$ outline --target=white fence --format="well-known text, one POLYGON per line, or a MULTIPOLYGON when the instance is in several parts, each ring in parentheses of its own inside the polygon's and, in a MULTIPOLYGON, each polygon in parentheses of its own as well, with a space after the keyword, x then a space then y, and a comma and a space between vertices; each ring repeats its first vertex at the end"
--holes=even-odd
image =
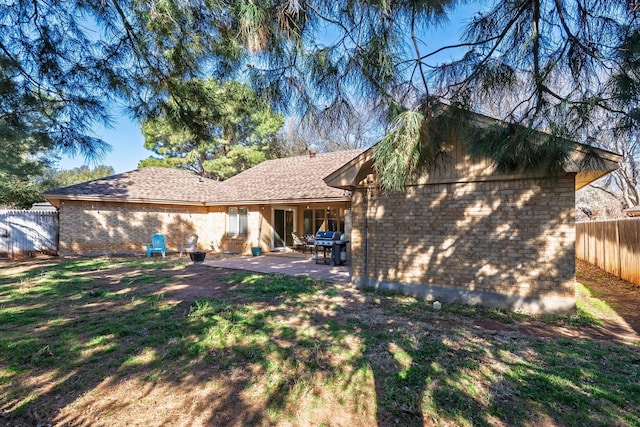
POLYGON ((57 253, 58 247, 58 212, 54 211, 1 210, 0 211, 0 258, 17 258, 33 256, 37 253, 57 253))

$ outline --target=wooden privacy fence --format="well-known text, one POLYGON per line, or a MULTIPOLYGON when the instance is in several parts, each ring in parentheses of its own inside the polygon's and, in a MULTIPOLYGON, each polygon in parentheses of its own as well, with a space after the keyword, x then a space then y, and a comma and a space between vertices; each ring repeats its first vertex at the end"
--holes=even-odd
POLYGON ((640 285, 640 218, 630 218, 617 220, 576 223, 576 255, 578 259, 584 260, 599 267, 607 272, 630 282, 640 285))
POLYGON ((58 247, 58 212, 54 211, 1 210, 0 211, 0 258, 17 258, 33 256, 36 252, 51 253, 57 253, 58 247))

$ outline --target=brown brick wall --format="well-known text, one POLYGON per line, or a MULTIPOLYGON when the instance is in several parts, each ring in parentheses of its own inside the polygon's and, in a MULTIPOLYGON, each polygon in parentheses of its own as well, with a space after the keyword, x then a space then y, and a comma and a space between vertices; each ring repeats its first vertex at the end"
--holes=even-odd
MULTIPOLYGON (((199 207, 124 203, 65 201, 60 207, 60 251, 61 255, 80 254, 109 254, 141 252, 145 250, 143 245, 149 242, 152 234, 159 232, 165 235, 168 251, 177 251, 188 233, 198 233, 198 246, 200 250, 245 253, 250 253, 251 246, 258 242, 261 211, 259 206, 248 207, 248 237, 233 238, 226 236, 226 224, 228 207, 199 207)), ((270 249, 268 235, 270 229, 266 220, 262 220, 262 247, 265 251, 270 249)))
POLYGON ((129 253, 145 251, 144 244, 150 242, 150 236, 157 232, 165 234, 168 251, 177 250, 187 234, 194 233, 199 235, 198 245, 202 249, 210 250, 209 243, 215 236, 216 230, 213 226, 213 218, 204 207, 183 207, 130 203, 120 203, 65 201, 60 207, 60 254, 73 254, 129 253))
POLYGON ((356 285, 394 290, 427 298, 535 311, 573 311, 575 303, 574 291, 575 283, 574 176, 570 175, 555 181, 541 181, 534 179, 435 184, 408 187, 406 194, 384 195, 373 189, 369 202, 368 266, 366 266, 365 229, 366 189, 355 190, 352 201, 353 231, 351 236, 353 255, 353 278, 356 285))

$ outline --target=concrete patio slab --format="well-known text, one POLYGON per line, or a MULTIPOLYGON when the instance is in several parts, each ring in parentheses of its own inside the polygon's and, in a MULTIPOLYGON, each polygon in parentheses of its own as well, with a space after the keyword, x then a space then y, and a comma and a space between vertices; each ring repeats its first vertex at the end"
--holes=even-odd
POLYGON ((322 263, 316 264, 312 257, 304 256, 293 254, 276 254, 271 253, 255 257, 251 256, 239 256, 206 260, 202 264, 208 266, 250 271, 265 273, 277 273, 295 276, 308 276, 315 279, 333 282, 348 283, 351 281, 351 269, 350 265, 332 266, 322 263))

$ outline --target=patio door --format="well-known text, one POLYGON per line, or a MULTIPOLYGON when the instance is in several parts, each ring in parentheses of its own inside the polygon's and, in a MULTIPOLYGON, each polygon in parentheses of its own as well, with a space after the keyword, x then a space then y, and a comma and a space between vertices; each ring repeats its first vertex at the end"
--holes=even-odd
POLYGON ((272 242, 273 250, 283 250, 293 246, 293 242, 292 233, 294 232, 295 212, 293 208, 273 208, 273 237, 272 242))

